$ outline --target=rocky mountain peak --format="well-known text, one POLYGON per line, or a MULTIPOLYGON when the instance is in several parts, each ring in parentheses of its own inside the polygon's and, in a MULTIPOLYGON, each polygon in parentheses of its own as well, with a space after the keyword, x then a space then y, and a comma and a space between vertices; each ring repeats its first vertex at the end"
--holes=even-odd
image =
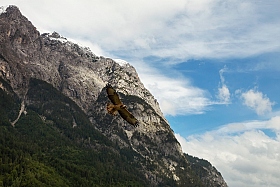
POLYGON ((22 15, 18 7, 13 5, 8 5, 10 6, 1 6, 0 9, 0 14, 6 14, 6 16, 13 17, 14 17, 15 20, 18 16, 22 16, 22 15))
MULTIPOLYGON (((191 166, 187 158, 182 152, 181 147, 167 121, 164 117, 161 111, 158 103, 154 97, 144 86, 139 77, 135 68, 128 63, 122 61, 100 56, 100 57, 91 52, 89 48, 83 47, 69 41, 56 32, 40 34, 32 24, 22 15, 17 7, 10 6, 1 12, 0 19, 1 30, 0 35, 0 78, 7 82, 22 101, 25 108, 35 108, 42 113, 39 114, 45 119, 53 111, 45 111, 38 103, 37 98, 30 95, 30 80, 38 80, 43 81, 50 85, 58 92, 75 102, 80 108, 91 122, 91 125, 122 149, 132 149, 137 156, 134 157, 134 162, 139 162, 142 171, 152 186, 156 186, 164 182, 164 180, 173 181, 172 184, 180 186, 192 183, 194 173, 190 170, 191 166), (119 116, 111 116, 107 113, 105 107, 108 100, 104 86, 109 82, 117 91, 124 103, 133 114, 140 122, 139 127, 135 128, 131 127, 119 116), (149 168, 153 165, 153 169, 149 168)), ((203 186, 207 181, 208 186, 227 186, 220 174, 216 174, 222 180, 216 180, 211 182, 211 178, 193 185, 201 184, 203 186)), ((70 117, 74 128, 79 124, 74 117, 70 117)), ((212 175, 215 170, 210 170, 212 175)))

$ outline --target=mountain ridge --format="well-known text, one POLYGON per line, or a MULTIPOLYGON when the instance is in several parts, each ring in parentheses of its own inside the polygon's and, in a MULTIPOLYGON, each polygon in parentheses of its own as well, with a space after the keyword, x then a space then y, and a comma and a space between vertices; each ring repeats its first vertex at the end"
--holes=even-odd
MULTIPOLYGON (((167 121, 164 117, 155 98, 142 84, 134 67, 129 64, 120 64, 109 58, 95 56, 88 48, 81 47, 69 41, 55 32, 51 34, 40 34, 28 19, 22 15, 17 7, 9 6, 0 16, 1 31, 0 38, 0 74, 2 85, 6 84, 10 86, 1 87, 6 94, 9 87, 17 95, 19 102, 15 102, 18 107, 18 111, 26 111, 19 119, 19 123, 30 111, 35 112, 41 119, 41 123, 54 124, 56 130, 73 141, 78 142, 90 149, 92 145, 92 137, 87 133, 80 130, 84 128, 83 125, 88 124, 86 128, 95 134, 95 130, 102 134, 97 136, 104 140, 111 142, 117 147, 108 148, 120 154, 128 152, 131 163, 137 165, 136 170, 143 174, 147 183, 151 186, 183 186, 187 184, 191 186, 227 186, 220 173, 216 173, 218 180, 211 181, 210 175, 206 174, 203 179, 192 168, 187 156, 182 151, 181 147, 167 121), (139 128, 133 128, 118 116, 109 116, 105 109, 107 98, 104 87, 108 82, 115 88, 124 102, 140 122, 139 128), (54 104, 59 107, 55 109, 54 104)), ((11 115, 4 112, 11 122, 11 115)), ((15 113, 14 108, 9 111, 15 113)), ((99 148, 104 145, 100 143, 99 148)), ((207 166, 212 168, 211 164, 207 166)), ((13 125, 17 128, 17 124, 13 125)))

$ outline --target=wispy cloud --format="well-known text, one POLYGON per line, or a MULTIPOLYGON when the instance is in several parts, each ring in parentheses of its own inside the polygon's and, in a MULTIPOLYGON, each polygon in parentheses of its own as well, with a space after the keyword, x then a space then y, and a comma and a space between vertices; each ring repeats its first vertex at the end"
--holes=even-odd
POLYGON ((2 4, 15 4, 19 6, 24 14, 37 26, 40 31, 56 31, 68 38, 79 39, 85 39, 89 42, 96 44, 105 52, 115 56, 119 54, 121 56, 133 56, 139 58, 147 56, 156 56, 161 58, 172 57, 176 56, 179 59, 204 58, 218 58, 241 57, 259 54, 270 51, 276 51, 280 49, 279 42, 275 39, 280 37, 280 14, 277 8, 280 3, 278 0, 272 0, 268 2, 260 1, 246 0, 241 2, 237 0, 224 1, 218 0, 179 0, 175 3, 168 0, 156 1, 145 0, 140 2, 136 1, 122 0, 116 2, 97 0, 90 1, 84 0, 78 2, 73 0, 65 1, 44 0, 39 2, 32 0, 23 1, 17 0, 3 0, 2 4))
POLYGON ((209 160, 222 174, 229 186, 234 187, 244 186, 249 187, 253 187, 257 186, 261 187, 272 186, 278 186, 280 181, 280 175, 278 171, 280 164, 279 160, 280 158, 280 136, 279 132, 280 116, 276 116, 266 121, 250 121, 246 122, 229 124, 215 130, 199 135, 195 135, 184 138, 180 134, 176 134, 176 137, 181 144, 184 152, 209 160), (275 132, 275 138, 266 135, 263 130, 269 130, 275 132))
POLYGON ((221 81, 220 83, 220 87, 218 89, 218 93, 217 97, 221 103, 229 104, 230 102, 230 92, 225 82, 225 77, 224 79, 223 73, 228 69, 225 67, 219 71, 221 81))
POLYGON ((211 103, 208 97, 208 92, 202 89, 195 86, 186 78, 183 79, 178 77, 169 77, 163 74, 157 69, 151 67, 141 62, 139 65, 140 66, 136 65, 140 77, 142 82, 144 83, 145 87, 149 89, 159 102, 162 112, 166 115, 176 115, 185 114, 183 115, 192 114, 199 114, 204 112, 211 103))
POLYGON ((241 98, 243 99, 243 104, 248 107, 255 111, 258 115, 262 115, 268 112, 271 112, 272 108, 272 107, 274 104, 275 103, 271 102, 269 98, 265 95, 263 95, 263 93, 258 91, 254 89, 250 89, 250 90, 241 94, 241 98))

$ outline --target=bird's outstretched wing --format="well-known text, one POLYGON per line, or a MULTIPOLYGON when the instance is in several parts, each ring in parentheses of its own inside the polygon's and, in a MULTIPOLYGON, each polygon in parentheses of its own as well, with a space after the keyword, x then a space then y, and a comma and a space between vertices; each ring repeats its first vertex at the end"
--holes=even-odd
POLYGON ((122 103, 118 95, 111 85, 109 84, 107 84, 106 87, 106 89, 108 97, 113 104, 116 105, 122 104, 122 103))
POLYGON ((118 110, 118 111, 122 118, 128 122, 130 124, 134 126, 138 126, 138 122, 139 123, 137 119, 125 108, 122 108, 118 110))

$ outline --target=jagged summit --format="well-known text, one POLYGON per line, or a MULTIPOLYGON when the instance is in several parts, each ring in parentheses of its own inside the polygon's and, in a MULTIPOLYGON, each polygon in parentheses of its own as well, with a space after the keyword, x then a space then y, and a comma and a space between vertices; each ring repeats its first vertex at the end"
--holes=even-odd
MULTIPOLYGON (((191 164, 183 153, 181 147, 167 121, 164 117, 154 96, 145 88, 133 66, 120 60, 97 56, 88 49, 69 41, 55 32, 50 34, 40 34, 32 24, 22 15, 17 7, 9 6, 0 16, 0 23, 1 27, 0 38, 0 91, 12 90, 8 93, 14 93, 23 107, 23 111, 39 116, 43 124, 53 128, 60 136, 78 144, 78 145, 91 151, 95 150, 100 151, 107 149, 129 160, 128 165, 133 165, 134 169, 142 175, 149 186, 227 186, 220 174, 216 172, 215 179, 206 172, 205 176, 200 176, 194 172, 197 167, 204 171, 203 167, 191 164), (107 83, 111 84, 116 90, 124 103, 139 121, 139 126, 135 128, 130 126, 123 120, 107 114, 106 109, 107 97, 105 87, 107 83), (111 142, 103 145, 97 137, 101 137, 111 142), (95 129, 102 135, 96 134, 95 129)), ((22 123, 21 119, 24 114, 19 115, 20 106, 14 116, 19 116, 19 120, 13 124, 15 129, 22 123)), ((215 170, 211 170, 211 175, 214 175, 215 170)), ((9 120, 14 122, 14 118, 9 120)), ((49 152, 55 151, 51 149, 49 152)))
POLYGON ((7 5, 5 6, 0 6, 0 16, 1 14, 5 14, 5 15, 15 19, 16 17, 21 16, 22 16, 22 15, 18 7, 14 5, 7 5))
POLYGON ((11 8, 15 10, 18 10, 19 11, 18 7, 17 7, 13 5, 8 5, 4 6, 0 6, 0 14, 5 13, 7 12, 7 8, 11 9, 11 8))

